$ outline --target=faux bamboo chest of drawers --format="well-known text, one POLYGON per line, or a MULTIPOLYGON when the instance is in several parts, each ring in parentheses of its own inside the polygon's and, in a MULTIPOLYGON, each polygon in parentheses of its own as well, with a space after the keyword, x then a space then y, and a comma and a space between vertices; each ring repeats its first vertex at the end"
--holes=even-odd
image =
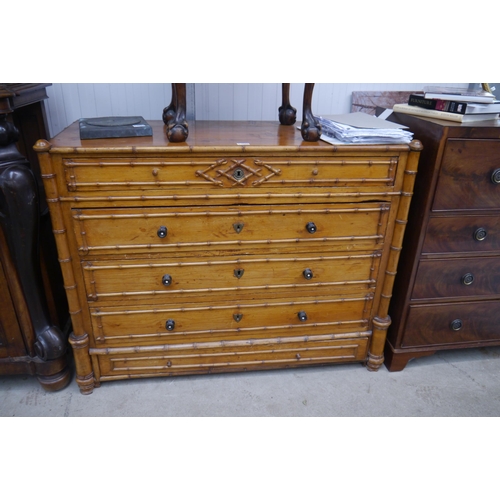
POLYGON ((395 113, 393 119, 408 126, 422 142, 424 147, 420 160, 409 219, 412 230, 406 232, 390 309, 393 322, 389 328, 385 363, 392 372, 403 369, 410 359, 432 354, 440 350, 500 345, 500 127, 493 122, 479 122, 466 124, 424 119, 395 113))
POLYGON ((50 141, 39 140, 35 147, 39 155, 73 324, 70 340, 74 352, 77 380, 82 393, 89 393, 104 380, 250 370, 360 361, 376 371, 383 362, 383 349, 389 320, 388 308, 421 147, 417 140, 409 145, 336 146, 303 142, 299 130, 273 123, 251 122, 199 122, 192 125, 187 143, 175 144, 166 141, 163 122, 152 122, 153 137, 80 141, 77 122, 50 141))

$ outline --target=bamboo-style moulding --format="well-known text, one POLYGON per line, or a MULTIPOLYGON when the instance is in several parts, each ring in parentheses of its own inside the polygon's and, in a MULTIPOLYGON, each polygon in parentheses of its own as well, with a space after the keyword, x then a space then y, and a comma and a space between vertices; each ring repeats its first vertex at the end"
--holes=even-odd
POLYGON ((166 291, 162 290, 158 291, 153 290, 149 291, 133 292, 105 293, 96 293, 95 298, 104 297, 114 297, 118 296, 123 297, 133 297, 149 295, 191 294, 196 293, 221 292, 234 292, 243 290, 247 291, 254 290, 276 290, 288 288, 316 288, 328 286, 344 286, 362 284, 372 285, 377 282, 374 280, 360 280, 356 281, 330 282, 323 282, 303 284, 294 284, 272 285, 267 284, 258 286, 232 287, 216 288, 183 289, 166 291))
POLYGON ((163 122, 152 122, 153 137, 80 141, 77 122, 50 141, 39 140, 35 147, 39 155, 73 324, 72 343, 79 387, 87 395, 103 381, 136 378, 296 367, 351 362, 363 363, 373 372, 382 364, 385 336, 391 321, 388 312, 421 146, 419 142, 396 145, 338 145, 303 141, 298 129, 270 123, 224 122, 198 122, 191 125, 187 143, 169 143, 163 122))
POLYGON ((95 316, 126 315, 143 314, 170 312, 201 311, 226 310, 228 309, 241 308, 272 307, 283 306, 292 306, 318 304, 346 303, 350 302, 370 300, 374 297, 370 294, 365 297, 353 297, 355 298, 344 297, 329 299, 323 299, 300 301, 255 303, 220 305, 192 307, 166 308, 143 309, 133 310, 130 309, 118 311, 110 311, 94 310, 91 314, 95 316))
POLYGON ((75 220, 98 219, 120 219, 147 218, 190 217, 202 215, 205 216, 236 216, 241 217, 247 215, 273 215, 278 214, 282 215, 291 214, 333 214, 369 212, 378 212, 390 209, 383 205, 375 208, 366 208, 362 207, 335 209, 275 210, 257 210, 247 211, 243 210, 233 211, 214 211, 192 212, 173 212, 155 213, 133 214, 89 215, 77 214, 73 216, 75 220))
POLYGON ((97 348, 91 349, 91 354, 100 355, 115 355, 140 354, 170 352, 174 353, 182 350, 201 349, 240 348, 256 346, 268 346, 292 343, 305 343, 313 341, 323 341, 349 339, 364 337, 370 337, 371 331, 357 331, 359 332, 341 333, 337 334, 296 336, 290 337, 282 337, 259 339, 223 341, 214 342, 192 343, 183 343, 155 346, 122 347, 118 348, 97 348))
POLYGON ((147 264, 120 264, 116 265, 110 264, 97 266, 90 262, 84 264, 84 269, 90 271, 108 269, 127 269, 150 268, 178 267, 195 266, 213 266, 231 264, 239 265, 243 264, 254 263, 301 262, 323 262, 362 259, 369 259, 381 257, 381 253, 370 253, 372 254, 360 255, 322 256, 306 257, 280 258, 258 258, 256 259, 242 258, 226 260, 193 262, 171 262, 159 263, 151 262, 147 264))
MULTIPOLYGON (((359 319, 361 320, 343 321, 333 321, 322 323, 312 323, 305 325, 290 324, 273 326, 240 328, 220 328, 216 330, 188 330, 179 334, 161 333, 118 335, 109 336, 103 335, 96 339, 99 344, 108 341, 133 341, 137 343, 159 339, 171 342, 169 345, 175 345, 174 341, 177 341, 179 337, 183 338, 187 336, 194 338, 191 347, 195 350, 207 335, 222 334, 227 335, 238 336, 242 334, 267 334, 276 332, 276 339, 281 338, 283 332, 291 333, 295 332, 308 332, 311 330, 323 330, 326 328, 335 329, 342 328, 347 329, 367 327, 368 323, 367 319, 359 319)), ((351 338, 361 336, 369 336, 373 333, 369 330, 365 330, 362 334, 358 332, 348 332, 332 334, 332 338, 351 338)), ((94 349, 90 349, 91 353, 98 352, 94 349)), ((133 349, 139 349, 143 346, 138 346, 133 349)), ((220 341, 224 343, 227 341, 220 341)))

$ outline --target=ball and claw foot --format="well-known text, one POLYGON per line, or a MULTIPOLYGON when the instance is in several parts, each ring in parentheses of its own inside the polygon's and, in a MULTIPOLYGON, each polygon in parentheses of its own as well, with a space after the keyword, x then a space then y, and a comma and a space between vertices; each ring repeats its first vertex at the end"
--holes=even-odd
POLYGON ((172 123, 168 125, 167 132, 167 137, 170 142, 185 142, 189 134, 187 122, 179 123, 172 122, 172 123))
POLYGON ((301 125, 301 133, 304 140, 310 142, 314 142, 319 140, 321 135, 321 125, 312 114, 307 114, 304 118, 301 125))
POLYGON ((288 106, 280 106, 279 109, 279 120, 282 125, 293 125, 296 121, 296 109, 290 105, 286 105, 288 106))
POLYGON ((164 108, 162 116, 163 121, 166 125, 175 118, 176 112, 174 107, 170 106, 164 108))

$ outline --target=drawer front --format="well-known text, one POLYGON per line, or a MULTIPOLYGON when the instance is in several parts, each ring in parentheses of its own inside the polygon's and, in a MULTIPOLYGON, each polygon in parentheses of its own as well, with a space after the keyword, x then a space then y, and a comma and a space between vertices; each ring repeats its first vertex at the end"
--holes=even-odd
POLYGON ((500 213, 492 215, 449 217, 431 217, 427 229, 422 251, 423 254, 452 252, 489 252, 493 251, 498 252, 500 248, 500 213))
POLYGON ((500 295, 500 257, 483 258, 457 259, 436 259, 420 261, 411 299, 464 297, 496 295, 500 295))
POLYGON ((330 335, 317 335, 309 337, 251 340, 253 341, 208 342, 198 344, 195 349, 190 345, 183 344, 170 346, 159 346, 141 352, 121 350, 107 354, 96 348, 90 351, 98 360, 102 380, 140 377, 145 376, 186 374, 296 367, 315 364, 356 361, 360 362, 366 359, 368 348, 368 336, 343 340, 335 339, 330 335))
POLYGON ((381 253, 364 253, 357 255, 322 255, 270 257, 258 255, 247 258, 208 259, 204 261, 190 259, 160 260, 109 261, 83 262, 83 268, 88 300, 98 303, 123 302, 134 300, 168 303, 192 301, 196 299, 202 302, 213 301, 215 297, 223 298, 230 294, 233 299, 250 299, 264 295, 273 297, 294 295, 307 296, 329 293, 336 295, 350 295, 375 288, 381 253))
POLYGON ((68 191, 98 191, 160 190, 178 191, 186 188, 207 190, 225 188, 258 188, 262 186, 280 188, 322 186, 382 186, 393 185, 398 157, 337 157, 304 157, 241 158, 169 158, 168 160, 159 158, 139 158, 132 160, 125 158, 69 158, 63 160, 68 191))
POLYGON ((433 206, 433 210, 486 209, 500 208, 500 140, 448 140, 441 167, 433 206))
POLYGON ((249 249, 264 248, 266 252, 279 252, 286 246, 302 251, 309 251, 315 246, 323 250, 327 244, 330 249, 350 251, 381 248, 386 228, 390 205, 386 203, 369 203, 365 204, 350 204, 331 206, 311 205, 303 210, 291 205, 278 207, 266 206, 193 208, 181 210, 173 209, 104 209, 74 210, 75 231, 80 255, 150 252, 171 252, 190 251, 198 253, 205 251, 217 252, 231 250, 237 253, 248 253, 249 249))
POLYGON ((410 311, 406 325, 406 329, 402 347, 430 346, 444 344, 470 343, 475 342, 500 340, 500 301, 483 301, 477 302, 416 306, 410 306, 410 311))
POLYGON ((302 300, 294 302, 271 301, 264 303, 254 303, 219 305, 187 304, 182 307, 170 307, 149 309, 129 308, 125 310, 115 308, 91 309, 91 316, 97 345, 148 345, 162 343, 182 343, 187 341, 196 342, 207 340, 229 340, 233 338, 264 336, 287 336, 303 334, 330 333, 334 331, 356 331, 367 330, 373 299, 372 294, 364 296, 341 298, 325 298, 314 300, 302 300))

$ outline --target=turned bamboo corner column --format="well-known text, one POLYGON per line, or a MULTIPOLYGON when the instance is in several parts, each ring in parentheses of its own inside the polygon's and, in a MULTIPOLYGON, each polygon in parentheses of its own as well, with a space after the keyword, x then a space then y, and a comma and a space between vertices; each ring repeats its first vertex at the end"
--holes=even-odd
POLYGON ((402 246, 403 239, 408 218, 409 209, 413 193, 413 189, 418 166, 419 154, 423 147, 420 141, 415 140, 410 143, 410 150, 404 174, 401 196, 398 208, 390 251, 381 292, 381 298, 377 315, 373 320, 373 333, 368 355, 367 368, 371 371, 377 371, 384 361, 384 357, 383 353, 386 339, 387 331, 391 323, 391 319, 388 313, 393 287, 402 246))
POLYGON ((50 214, 65 288, 68 300, 69 311, 71 318, 73 330, 70 336, 69 341, 73 349, 76 369, 76 380, 82 394, 91 394, 95 384, 91 360, 89 353, 89 336, 84 327, 80 302, 76 283, 71 262, 71 256, 67 239, 67 231, 65 227, 57 186, 56 175, 53 171, 49 153, 51 146, 49 142, 40 139, 33 148, 38 154, 41 171, 47 198, 47 202, 50 208, 50 214))

